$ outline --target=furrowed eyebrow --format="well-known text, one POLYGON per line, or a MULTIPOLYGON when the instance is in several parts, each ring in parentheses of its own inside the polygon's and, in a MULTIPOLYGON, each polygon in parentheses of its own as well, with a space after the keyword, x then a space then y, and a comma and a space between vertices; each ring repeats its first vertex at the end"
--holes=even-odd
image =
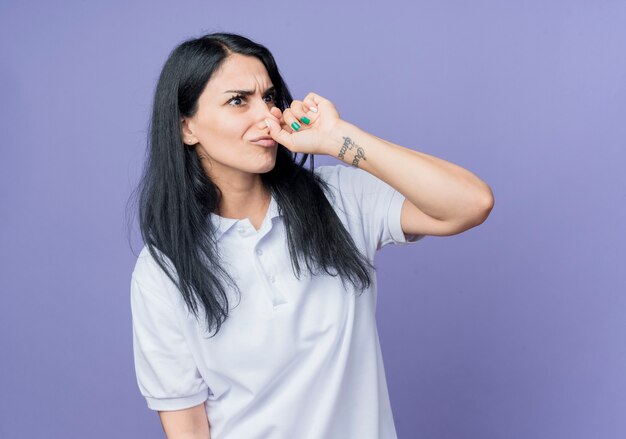
MULTIPOLYGON (((245 96, 249 96, 254 94, 254 91, 250 90, 228 90, 224 92, 224 94, 229 93, 234 93, 239 94, 245 96)), ((264 96, 271 92, 275 92, 275 87, 273 86, 269 88, 264 92, 264 96)))

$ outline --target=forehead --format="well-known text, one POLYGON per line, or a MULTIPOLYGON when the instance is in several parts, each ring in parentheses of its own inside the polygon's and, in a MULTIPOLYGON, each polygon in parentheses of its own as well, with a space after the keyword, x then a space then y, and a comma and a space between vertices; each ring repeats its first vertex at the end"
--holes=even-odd
POLYGON ((238 54, 233 54, 226 58, 220 67, 214 74, 207 84, 207 91, 215 92, 220 94, 229 89, 244 89, 253 90, 258 88, 264 89, 271 85, 271 81, 264 65, 258 58, 251 56, 246 56, 238 54))

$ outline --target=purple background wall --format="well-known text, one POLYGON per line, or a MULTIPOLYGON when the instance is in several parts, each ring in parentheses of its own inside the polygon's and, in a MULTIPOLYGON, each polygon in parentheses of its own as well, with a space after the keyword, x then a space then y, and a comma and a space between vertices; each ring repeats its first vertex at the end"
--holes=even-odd
MULTIPOLYGON (((373 6, 365 2, 159 2, 3 1, 0 5, 0 369, 0 438, 162 438, 157 415, 147 409, 136 385, 132 359, 129 284, 135 258, 126 240, 124 206, 141 170, 152 89, 168 52, 184 38, 220 30, 241 32, 269 46, 297 98, 313 90, 333 100, 344 118, 379 136, 464 166, 483 178, 495 192, 496 206, 482 226, 451 238, 429 237, 414 246, 385 248, 379 255, 379 327, 397 428, 400 438, 551 438, 626 438, 626 279, 624 273, 626 242, 626 122, 626 3, 622 1, 390 1, 373 6)), ((136 229, 131 240, 137 253, 141 245, 136 229)))

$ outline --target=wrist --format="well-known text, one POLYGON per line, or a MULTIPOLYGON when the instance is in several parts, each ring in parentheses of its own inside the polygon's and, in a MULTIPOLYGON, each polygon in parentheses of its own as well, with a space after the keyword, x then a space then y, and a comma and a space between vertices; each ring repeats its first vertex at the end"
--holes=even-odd
POLYGON ((356 167, 360 167, 367 166, 367 161, 365 147, 364 143, 368 135, 358 127, 345 121, 340 121, 333 130, 332 140, 328 146, 328 154, 340 160, 349 165, 356 167))
MULTIPOLYGON (((341 157, 342 153, 342 148, 345 149, 344 144, 346 138, 354 138, 360 129, 354 125, 341 119, 339 119, 333 128, 329 132, 329 134, 323 143, 324 154, 343 160, 347 159, 347 157, 341 157)), ((344 150, 344 156, 346 155, 344 150)))

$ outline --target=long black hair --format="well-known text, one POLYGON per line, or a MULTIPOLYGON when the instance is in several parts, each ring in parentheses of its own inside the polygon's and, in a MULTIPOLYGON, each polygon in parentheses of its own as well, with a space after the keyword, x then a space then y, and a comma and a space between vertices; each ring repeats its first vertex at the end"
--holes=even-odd
MULTIPOLYGON (((182 142, 181 118, 194 116, 198 108, 198 99, 208 81, 231 53, 257 57, 264 65, 276 90, 275 104, 283 111, 291 104, 292 97, 268 49, 242 36, 228 33, 214 33, 183 42, 171 52, 162 70, 156 88, 149 130, 147 157, 142 177, 131 198, 138 196, 139 223, 142 237, 151 255, 179 289, 190 311, 198 318, 198 302, 204 311, 208 331, 217 334, 229 313, 226 282, 241 294, 235 282, 223 267, 215 231, 209 215, 217 210, 220 197, 219 189, 205 173, 195 149, 182 142)), ((370 270, 375 267, 361 254, 333 209, 327 197, 330 192, 326 183, 313 172, 313 155, 308 170, 303 166, 309 155, 304 153, 297 162, 297 154, 278 144, 275 168, 261 175, 262 182, 276 200, 279 213, 283 218, 293 272, 299 280, 303 263, 310 275, 325 273, 332 276, 340 276, 345 288, 347 281, 360 293, 371 284, 370 270)))

